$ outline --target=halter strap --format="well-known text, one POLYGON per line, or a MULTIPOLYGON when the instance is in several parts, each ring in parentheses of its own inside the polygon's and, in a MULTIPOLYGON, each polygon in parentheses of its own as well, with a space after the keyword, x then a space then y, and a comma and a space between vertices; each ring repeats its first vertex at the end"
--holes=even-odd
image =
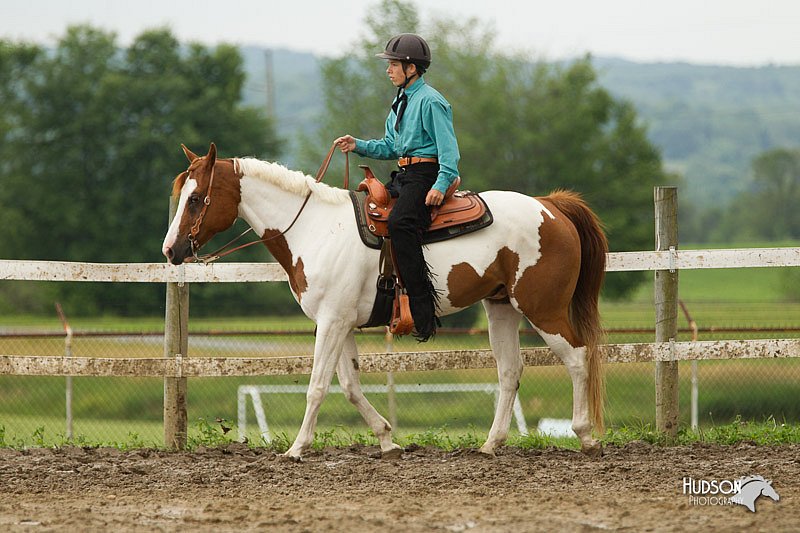
POLYGON ((211 174, 207 191, 203 202, 204 204, 198 217, 191 229, 189 239, 192 246, 193 253, 196 258, 195 248, 197 240, 197 236, 199 233, 201 225, 203 221, 209 205, 211 204, 211 194, 213 186, 215 174, 215 169, 216 163, 213 163, 211 170, 211 174))
MULTIPOLYGON (((285 235, 294 225, 310 199, 312 191, 308 192, 300 208, 294 218, 286 229, 275 235, 250 242, 228 249, 228 248, 254 229, 250 228, 214 252, 200 256, 197 255, 196 236, 199 232, 201 223, 211 199, 210 195, 214 178, 214 171, 213 166, 207 194, 204 200, 204 206, 190 233, 190 242, 193 254, 196 260, 205 264, 213 262, 232 253, 256 244, 260 244, 285 235)), ((336 147, 335 142, 329 150, 315 177, 316 183, 321 183, 328 169, 336 147)), ((344 190, 349 188, 349 154, 345 152, 344 190)), ((233 158, 234 172, 237 172, 238 160, 233 158)))

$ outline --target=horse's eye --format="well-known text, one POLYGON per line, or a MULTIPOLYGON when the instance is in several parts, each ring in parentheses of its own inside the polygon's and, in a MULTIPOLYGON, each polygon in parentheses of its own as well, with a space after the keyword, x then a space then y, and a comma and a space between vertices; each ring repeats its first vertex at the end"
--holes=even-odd
POLYGON ((191 195, 188 200, 188 201, 190 205, 194 205, 200 202, 200 197, 197 195, 191 195))

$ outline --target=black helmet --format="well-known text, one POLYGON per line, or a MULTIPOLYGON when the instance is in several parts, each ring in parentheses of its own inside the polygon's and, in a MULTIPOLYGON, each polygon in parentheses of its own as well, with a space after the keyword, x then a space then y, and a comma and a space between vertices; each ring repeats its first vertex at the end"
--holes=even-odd
POLYGON ((395 60, 412 63, 425 70, 431 65, 431 56, 429 44, 419 35, 408 33, 393 36, 388 42, 383 53, 376 54, 376 57, 384 59, 395 60))

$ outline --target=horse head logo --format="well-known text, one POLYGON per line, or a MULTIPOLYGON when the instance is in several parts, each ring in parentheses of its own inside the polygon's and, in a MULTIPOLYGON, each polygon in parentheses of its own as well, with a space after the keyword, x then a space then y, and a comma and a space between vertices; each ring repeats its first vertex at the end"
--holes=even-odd
POLYGON ((747 507, 751 512, 755 512, 755 503, 759 496, 764 495, 776 501, 780 501, 780 497, 772 486, 772 480, 766 480, 761 476, 750 476, 739 479, 740 489, 735 495, 730 498, 732 502, 747 507))

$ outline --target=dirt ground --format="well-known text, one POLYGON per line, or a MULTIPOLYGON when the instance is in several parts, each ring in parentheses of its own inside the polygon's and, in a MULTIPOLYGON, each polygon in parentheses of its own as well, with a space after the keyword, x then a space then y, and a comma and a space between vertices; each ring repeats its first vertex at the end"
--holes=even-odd
POLYGON ((313 453, 298 464, 239 444, 189 453, 148 450, 84 449, 80 448, 13 450, 0 448, 0 531, 350 531, 550 531, 625 530, 636 531, 747 530, 800 531, 800 446, 761 447, 745 444, 729 447, 702 445, 666 448, 635 442, 623 447, 609 447, 602 458, 592 459, 572 451, 557 449, 527 451, 506 447, 493 460, 471 451, 448 452, 426 448, 409 448, 400 460, 380 460, 376 448, 356 446, 313 453), (693 505, 682 489, 683 478, 724 480, 759 474, 771 479, 780 501, 761 496, 754 513, 739 505, 693 505))

